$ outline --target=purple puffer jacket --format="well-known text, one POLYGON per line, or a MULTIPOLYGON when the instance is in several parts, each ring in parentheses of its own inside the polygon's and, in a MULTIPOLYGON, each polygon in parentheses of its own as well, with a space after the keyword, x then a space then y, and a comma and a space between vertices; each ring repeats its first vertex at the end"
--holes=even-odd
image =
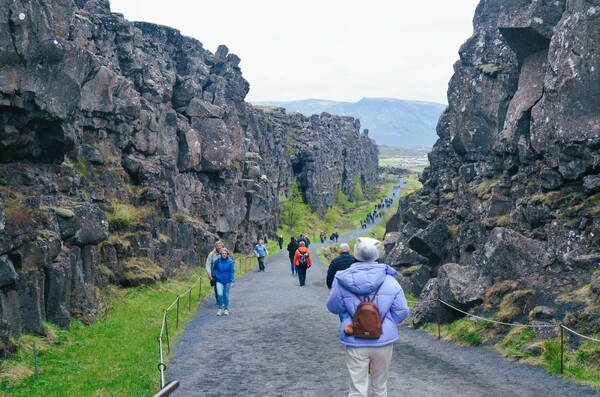
POLYGON ((358 262, 353 264, 347 269, 336 274, 329 297, 326 304, 329 311, 336 314, 350 313, 340 324, 340 342, 345 345, 355 347, 364 347, 383 346, 395 342, 398 338, 398 330, 396 324, 402 322, 409 314, 409 309, 402 288, 393 276, 398 273, 387 265, 374 262, 358 262), (381 285, 375 301, 382 319, 382 333, 379 339, 370 339, 356 338, 352 335, 348 336, 343 331, 344 327, 352 323, 352 318, 360 302, 355 293, 363 297, 368 294, 371 299, 374 291, 381 285))

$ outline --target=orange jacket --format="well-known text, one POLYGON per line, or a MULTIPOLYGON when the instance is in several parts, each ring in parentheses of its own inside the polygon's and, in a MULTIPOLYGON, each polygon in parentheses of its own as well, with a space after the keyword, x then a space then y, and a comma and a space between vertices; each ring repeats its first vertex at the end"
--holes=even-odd
POLYGON ((312 260, 311 258, 309 249, 305 247, 299 247, 296 251, 294 255, 294 264, 295 266, 299 266, 299 257, 300 253, 308 253, 308 266, 310 267, 312 264, 312 260))

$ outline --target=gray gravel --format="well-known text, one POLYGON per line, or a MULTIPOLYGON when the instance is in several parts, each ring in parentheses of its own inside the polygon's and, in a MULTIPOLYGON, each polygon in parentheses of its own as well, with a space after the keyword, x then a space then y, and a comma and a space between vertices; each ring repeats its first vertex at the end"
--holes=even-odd
MULTIPOLYGON (((325 283, 327 267, 314 256, 314 265, 308 270, 306 286, 300 288, 297 277, 291 277, 287 252, 283 250, 266 259, 266 272, 258 273, 256 267, 238 280, 231 292, 230 317, 216 317, 217 308, 212 297, 203 302, 174 348, 174 357, 167 365, 167 381, 178 379, 180 386, 173 396, 345 396, 348 391, 348 378, 344 360, 344 348, 338 341, 339 317, 328 312, 324 305, 329 293, 325 283)), ((461 347, 434 339, 422 331, 400 326, 400 340, 395 344, 388 384, 389 396, 499 396, 532 396, 555 397, 599 396, 598 392, 547 375, 542 368, 517 364, 506 361, 498 353, 480 348, 461 347)), ((364 231, 360 230, 342 236, 340 242, 360 236, 364 231)), ((310 244, 311 252, 321 244, 310 244)))

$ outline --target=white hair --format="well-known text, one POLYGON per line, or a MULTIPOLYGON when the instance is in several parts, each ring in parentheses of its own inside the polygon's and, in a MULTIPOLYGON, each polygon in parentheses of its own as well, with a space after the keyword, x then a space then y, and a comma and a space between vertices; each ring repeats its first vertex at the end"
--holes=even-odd
POLYGON ((381 242, 375 239, 367 237, 360 237, 356 239, 356 244, 354 248, 354 256, 358 261, 365 262, 371 262, 375 261, 379 258, 381 251, 381 242))

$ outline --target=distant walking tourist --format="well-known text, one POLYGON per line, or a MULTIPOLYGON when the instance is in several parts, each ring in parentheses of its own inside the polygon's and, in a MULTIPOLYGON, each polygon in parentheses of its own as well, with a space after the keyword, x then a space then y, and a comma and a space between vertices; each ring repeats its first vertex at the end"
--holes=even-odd
POLYGON ((284 239, 283 235, 279 235, 278 238, 278 242, 280 249, 281 251, 282 249, 284 239))
POLYGON ((206 272, 209 280, 211 280, 211 284, 214 288, 215 296, 216 303, 218 304, 218 299, 216 285, 215 281, 212 280, 212 266, 215 260, 219 257, 223 244, 221 241, 216 241, 214 245, 215 248, 208 254, 206 259, 205 266, 206 272))
POLYGON ((307 269, 312 266, 312 261, 309 250, 306 246, 305 242, 301 241, 298 248, 295 253, 294 259, 294 263, 297 268, 298 277, 300 286, 305 286, 306 275, 307 269))
POLYGON ((288 250, 291 267, 291 272, 292 276, 296 274, 297 274, 297 268, 294 263, 294 259, 296 251, 297 250, 299 246, 297 242, 295 237, 291 236, 293 237, 290 237, 290 241, 287 246, 287 250, 288 250))
POLYGON ((260 239, 253 249, 253 251, 256 255, 258 261, 259 271, 259 272, 263 272, 265 271, 265 267, 264 260, 266 255, 268 255, 268 251, 262 239, 260 239))
POLYGON ((353 264, 347 269, 336 274, 329 297, 326 304, 329 311, 336 314, 348 314, 341 323, 339 328, 340 342, 346 346, 346 362, 350 377, 349 396, 387 396, 387 387, 388 371, 393 351, 393 344, 398 338, 397 324, 404 320, 410 314, 402 288, 393 276, 397 273, 389 265, 377 263, 381 243, 377 240, 362 236, 355 241, 354 256, 359 262, 353 264), (363 332, 359 324, 353 324, 358 305, 367 298, 373 300, 381 319, 380 328, 374 333, 363 332))
POLYGON ((333 259, 330 264, 328 270, 326 280, 326 284, 329 289, 331 289, 334 278, 336 272, 344 270, 348 268, 352 264, 357 261, 356 260, 353 255, 350 254, 350 246, 346 243, 342 243, 339 247, 339 251, 340 255, 333 259))
POLYGON ((213 276, 216 280, 216 286, 219 306, 219 310, 217 312, 217 317, 222 315, 229 316, 229 300, 230 288, 234 286, 235 272, 235 268, 234 261, 229 256, 228 249, 223 247, 221 250, 220 255, 214 262, 213 267, 213 276))

